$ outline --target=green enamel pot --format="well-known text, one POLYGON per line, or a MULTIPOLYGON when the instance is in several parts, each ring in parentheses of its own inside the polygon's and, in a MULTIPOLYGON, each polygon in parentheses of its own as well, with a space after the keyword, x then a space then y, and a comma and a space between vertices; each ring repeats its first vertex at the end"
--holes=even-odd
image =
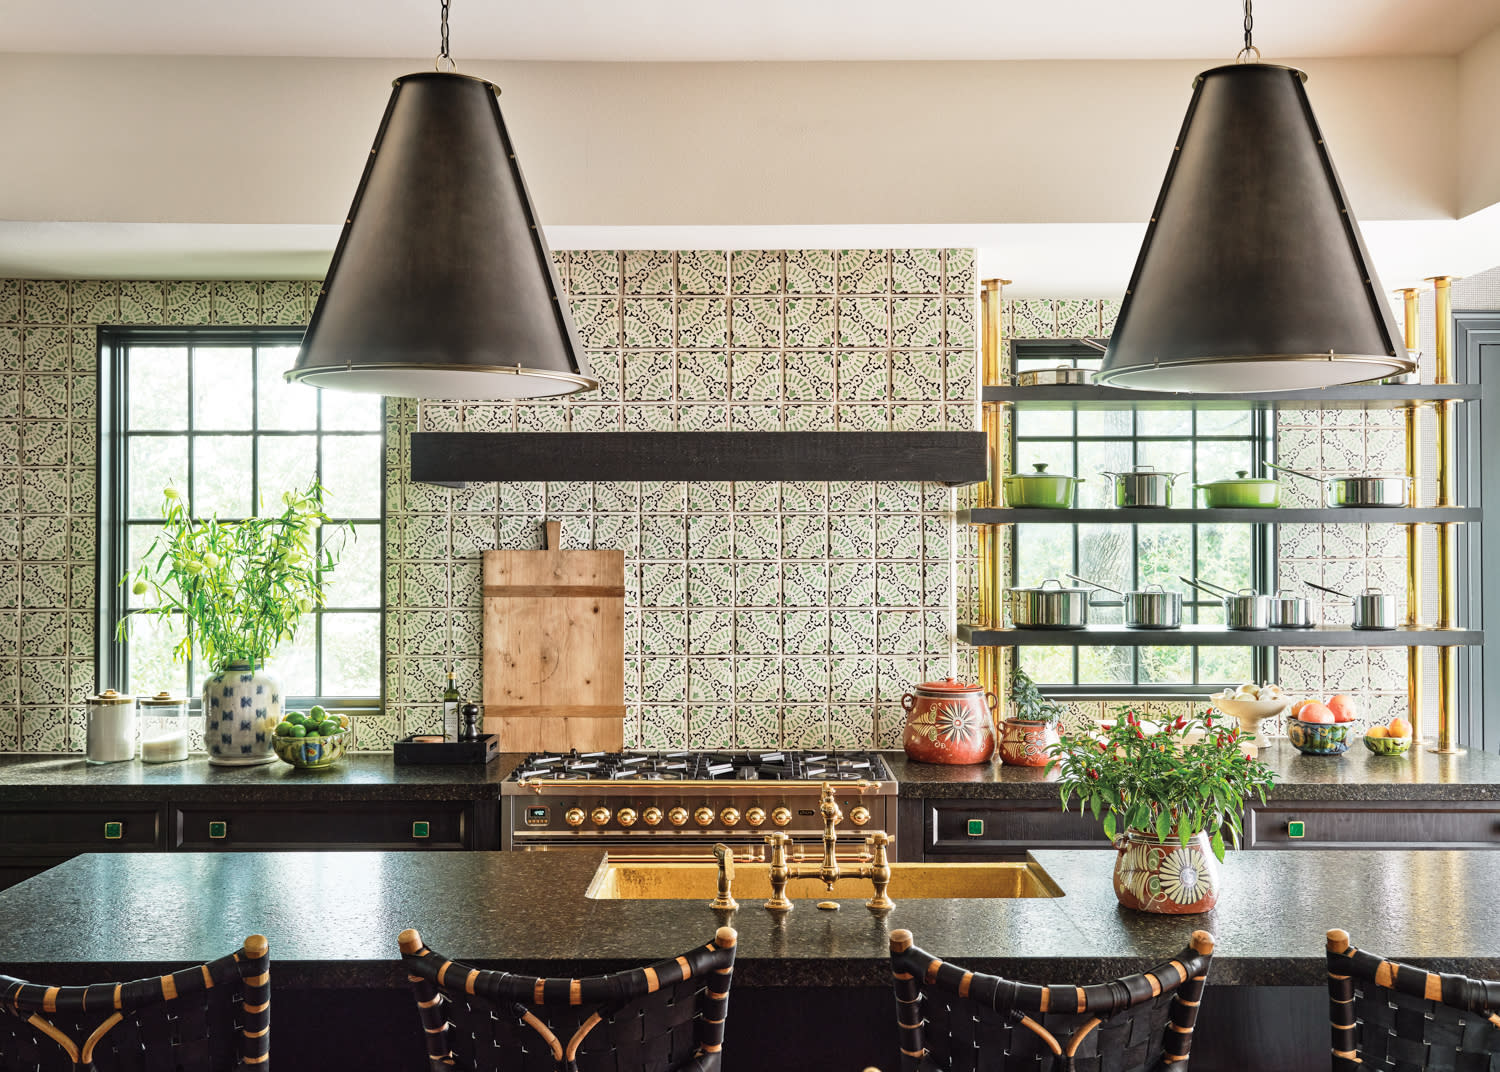
POLYGON ((1073 507, 1078 483, 1082 483, 1082 478, 1048 473, 1046 463, 1034 463, 1034 472, 1013 474, 1004 478, 1003 485, 1007 506, 1014 508, 1024 507, 1066 509, 1073 507))
POLYGON ((1225 508, 1279 508, 1280 484, 1276 479, 1248 478, 1248 471, 1241 470, 1236 472, 1236 478, 1195 484, 1194 488, 1203 489, 1205 506, 1212 509, 1225 508))

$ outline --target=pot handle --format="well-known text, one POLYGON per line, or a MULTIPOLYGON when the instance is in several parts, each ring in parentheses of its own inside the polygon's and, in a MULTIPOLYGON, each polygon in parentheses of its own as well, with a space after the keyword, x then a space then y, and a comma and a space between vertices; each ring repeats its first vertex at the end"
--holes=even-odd
POLYGON ((1128 839, 1124 834, 1119 834, 1112 842, 1113 846, 1119 854, 1123 855, 1128 847, 1128 839))
POLYGON ((1359 594, 1362 596, 1369 596, 1371 595, 1384 597, 1385 594, 1381 588, 1375 587, 1367 587, 1359 594))
POLYGON ((997 696, 992 692, 987 691, 983 694, 992 713, 998 704, 997 696))
POLYGON ((914 706, 916 698, 913 694, 907 693, 902 696, 901 705, 906 712, 910 713, 914 706))
POLYGON ((1329 482, 1321 478, 1308 473, 1293 469, 1262 459, 1264 465, 1275 470, 1293 475, 1318 483, 1327 485, 1329 482))

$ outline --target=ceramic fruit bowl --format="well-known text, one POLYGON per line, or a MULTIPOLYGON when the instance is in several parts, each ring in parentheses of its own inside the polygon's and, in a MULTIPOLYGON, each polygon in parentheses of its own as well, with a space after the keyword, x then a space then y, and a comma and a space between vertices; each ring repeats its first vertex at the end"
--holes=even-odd
POLYGON ((1221 695, 1210 696, 1210 701, 1216 709, 1237 721, 1242 734, 1242 739, 1253 737, 1255 745, 1259 748, 1271 747, 1272 742, 1261 726, 1262 721, 1284 714, 1293 703, 1290 696, 1268 700, 1228 698, 1221 695))
POLYGON ((1346 751, 1349 746, 1349 734, 1353 723, 1308 723, 1294 718, 1287 721, 1287 734, 1293 745, 1306 755, 1338 755, 1346 751))
POLYGON ((272 740, 273 751, 281 759, 299 769, 324 769, 329 767, 343 755, 348 731, 335 734, 315 737, 292 737, 273 735, 272 740))
POLYGON ((1362 739, 1366 748, 1378 755, 1405 755, 1409 750, 1412 743, 1412 737, 1391 737, 1387 736, 1375 737, 1366 735, 1362 739))

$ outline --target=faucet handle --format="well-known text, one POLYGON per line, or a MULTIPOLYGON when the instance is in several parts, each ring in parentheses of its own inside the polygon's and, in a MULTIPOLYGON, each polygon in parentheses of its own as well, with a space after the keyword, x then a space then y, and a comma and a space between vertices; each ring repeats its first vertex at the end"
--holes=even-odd
POLYGON ((732 848, 722 843, 713 846, 712 852, 718 864, 718 884, 717 895, 710 905, 712 909, 733 910, 739 907, 732 894, 731 886, 734 875, 734 856, 732 848))
POLYGON ((865 838, 866 843, 873 848, 887 846, 891 844, 896 840, 894 836, 882 830, 876 830, 868 833, 865 838))

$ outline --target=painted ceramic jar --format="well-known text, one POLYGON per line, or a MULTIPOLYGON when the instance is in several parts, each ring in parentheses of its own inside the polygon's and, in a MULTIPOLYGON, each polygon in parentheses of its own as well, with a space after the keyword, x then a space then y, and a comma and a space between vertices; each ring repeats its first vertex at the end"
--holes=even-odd
POLYGON ((1192 837, 1184 847, 1177 838, 1160 841, 1154 834, 1131 829, 1116 841, 1117 854, 1113 879, 1114 890, 1120 903, 1129 908, 1161 914, 1195 914, 1214 908, 1221 879, 1219 864, 1213 853, 1208 834, 1200 832, 1192 837))
POLYGON ((1060 740, 1056 721, 1031 721, 1008 718, 1002 721, 999 749, 1002 762, 1008 765, 1030 767, 1044 767, 1051 759, 1047 749, 1060 740))
POLYGON ((273 762, 277 759, 271 744, 274 728, 282 719, 282 700, 279 679, 263 667, 245 663, 230 663, 222 672, 208 676, 203 686, 204 738, 211 765, 244 766, 273 762))
POLYGON ((903 742, 906 754, 917 762, 957 765, 982 763, 990 759, 994 751, 993 696, 977 685, 948 678, 943 681, 922 683, 914 691, 903 696, 902 705, 907 713, 903 742))

